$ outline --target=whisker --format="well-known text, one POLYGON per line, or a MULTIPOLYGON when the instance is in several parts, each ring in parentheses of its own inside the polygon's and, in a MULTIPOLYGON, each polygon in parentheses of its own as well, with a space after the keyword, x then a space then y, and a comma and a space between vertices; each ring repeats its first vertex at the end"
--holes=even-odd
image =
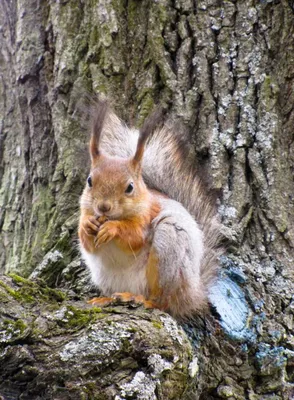
POLYGON ((128 241, 128 244, 135 259, 136 261, 137 259, 136 255, 130 243, 130 241, 128 241))

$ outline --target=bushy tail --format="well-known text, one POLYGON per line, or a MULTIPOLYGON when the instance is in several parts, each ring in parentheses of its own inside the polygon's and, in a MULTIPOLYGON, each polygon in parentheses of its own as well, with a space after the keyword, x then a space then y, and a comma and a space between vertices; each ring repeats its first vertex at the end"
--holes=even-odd
MULTIPOLYGON (((216 276, 218 268, 218 257, 222 254, 223 250, 220 244, 221 238, 220 229, 220 225, 212 200, 206 193, 189 158, 187 148, 187 139, 176 129, 170 124, 166 124, 158 129, 154 126, 154 131, 147 142, 144 154, 142 171, 144 179, 148 187, 156 189, 164 193, 169 197, 182 203, 199 224, 204 234, 204 257, 201 266, 201 278, 205 287, 208 287, 216 276)), ((135 152, 139 134, 138 130, 128 128, 114 113, 110 112, 106 119, 103 134, 101 138, 101 149, 113 156, 126 157, 133 156, 135 152)))

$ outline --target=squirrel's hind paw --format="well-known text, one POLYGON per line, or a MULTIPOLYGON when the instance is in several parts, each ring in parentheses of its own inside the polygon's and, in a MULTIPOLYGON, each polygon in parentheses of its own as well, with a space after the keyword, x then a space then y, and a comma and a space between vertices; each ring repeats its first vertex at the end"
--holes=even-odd
POLYGON ((135 295, 131 293, 127 292, 124 292, 120 293, 115 293, 111 296, 119 302, 126 303, 131 303, 141 305, 148 309, 155 308, 159 308, 159 306, 154 302, 150 300, 148 300, 142 295, 135 295))
POLYGON ((89 304, 94 305, 92 306, 105 307, 110 305, 119 304, 129 304, 127 303, 134 305, 142 305, 147 309, 154 309, 152 308, 164 309, 161 307, 153 301, 152 300, 148 300, 142 295, 137 295, 127 292, 124 292, 120 293, 115 293, 110 297, 96 297, 86 302, 89 304))
POLYGON ((125 292, 117 293, 119 292, 112 294, 112 298, 116 300, 117 302, 126 303, 144 304, 145 298, 144 296, 140 295, 135 295, 129 292, 125 292))
POLYGON ((95 306, 102 307, 107 306, 114 302, 114 299, 111 297, 96 297, 92 299, 87 301, 87 303, 92 305, 95 306))

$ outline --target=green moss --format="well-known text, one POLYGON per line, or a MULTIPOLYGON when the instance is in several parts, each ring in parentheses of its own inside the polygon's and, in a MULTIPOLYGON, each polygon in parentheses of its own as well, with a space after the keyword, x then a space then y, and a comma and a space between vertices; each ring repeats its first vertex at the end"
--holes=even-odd
POLYGON ((161 322, 157 321, 154 321, 153 319, 152 324, 153 326, 158 329, 162 329, 163 328, 163 324, 161 322))
POLYGON ((135 0, 132 0, 128 2, 127 16, 128 18, 128 27, 129 31, 135 32, 138 26, 138 19, 139 21, 142 14, 142 11, 140 7, 138 6, 142 4, 142 3, 135 0))
POLYGON ((262 85, 262 94, 266 102, 267 103, 272 97, 271 80, 270 76, 268 75, 267 75, 264 80, 263 84, 262 85))
POLYGON ((67 306, 66 311, 63 318, 58 322, 62 325, 64 325, 71 329, 78 330, 88 325, 91 321, 95 321, 95 320, 104 318, 106 316, 102 312, 101 308, 95 307, 91 309, 86 309, 82 310, 74 307, 75 306, 67 306))
POLYGON ((135 327, 133 326, 129 328, 128 331, 132 333, 135 333, 139 330, 135 327))
POLYGON ((48 287, 44 287, 46 288, 42 288, 42 295, 44 300, 47 300, 59 302, 63 302, 67 297, 65 293, 61 291, 56 289, 52 289, 48 287))
POLYGON ((55 200, 49 187, 39 186, 37 196, 37 201, 33 203, 32 214, 34 217, 34 221, 36 224, 36 232, 34 236, 34 241, 32 245, 33 251, 38 253, 43 240, 44 234, 44 227, 46 227, 52 215, 52 205, 54 204, 55 200))
POLYGON ((158 10, 159 11, 155 14, 154 15, 156 16, 156 20, 158 18, 162 25, 165 25, 168 19, 168 11, 167 13, 168 7, 167 9, 167 4, 164 4, 164 2, 159 2, 155 4, 157 5, 156 6, 158 10))
POLYGON ((15 284, 19 286, 19 288, 15 290, 7 285, 2 281, 0 281, 0 284, 11 297, 22 303, 35 303, 41 301, 50 303, 55 302, 63 302, 67 296, 64 293, 58 290, 49 288, 45 285, 43 281, 39 281, 38 284, 27 279, 21 277, 15 274, 9 274, 15 284))
POLYGON ((13 273, 9 274, 9 275, 13 280, 16 284, 29 284, 30 281, 29 280, 18 275, 13 273))
POLYGON ((88 382, 83 385, 83 391, 86 396, 85 398, 87 399, 100 400, 108 400, 110 396, 103 394, 100 390, 98 396, 97 394, 97 386, 96 382, 88 382))
MULTIPOLYGON (((1 291, 0 289, 0 303, 8 303, 9 301, 9 297, 3 290, 1 291)), ((1 286, 1 282, 0 280, 0 284, 1 286)))
POLYGON ((6 319, 2 321, 0 328, 0 343, 11 343, 22 338, 26 335, 28 331, 28 327, 23 321, 19 319, 15 320, 10 319, 6 319))
MULTIPOLYGON (((36 201, 34 201, 32 205, 31 216, 29 225, 25 230, 25 235, 23 241, 20 262, 18 261, 15 270, 21 270, 22 274, 26 275, 30 274, 34 266, 40 259, 41 248, 43 250, 44 229, 48 224, 52 215, 53 205, 55 201, 53 197, 51 189, 47 186, 39 185, 36 191, 36 201), (34 234, 31 233, 33 228, 34 234)), ((23 237, 23 233, 20 233, 20 237, 23 237)))
POLYGON ((3 321, 3 326, 9 326, 9 329, 12 329, 13 326, 13 332, 19 332, 20 334, 24 332, 27 328, 27 326, 23 321, 19 319, 15 321, 16 320, 8 320, 8 319, 3 321))
POLYGON ((93 26, 90 30, 89 44, 89 48, 94 48, 96 47, 99 40, 99 35, 98 28, 97 26, 93 26))
MULTIPOLYGON (((57 250, 63 254, 65 254, 69 251, 72 252, 72 245, 70 241, 70 236, 68 232, 65 232, 60 238, 57 242, 55 246, 53 247, 52 251, 57 250)), ((77 220, 78 222, 78 218, 77 216, 77 220)))
POLYGON ((17 291, 19 290, 14 290, 12 289, 2 281, 0 279, 0 286, 5 289, 6 293, 8 294, 15 299, 19 301, 23 300, 22 299, 21 294, 17 291))
POLYGON ((88 324, 92 317, 91 313, 86 311, 79 310, 71 306, 67 308, 68 312, 67 313, 67 318, 68 320, 67 325, 68 325, 75 328, 80 328, 88 324))

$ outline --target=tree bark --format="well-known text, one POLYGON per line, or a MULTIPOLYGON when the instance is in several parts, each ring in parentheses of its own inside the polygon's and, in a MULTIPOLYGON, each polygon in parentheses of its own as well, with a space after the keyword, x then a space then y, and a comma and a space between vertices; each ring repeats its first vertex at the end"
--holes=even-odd
MULTIPOLYGON (((131 124, 140 124, 157 103, 165 103, 173 115, 189 128, 188 140, 199 171, 220 194, 219 210, 230 245, 222 262, 224 275, 210 293, 219 327, 208 318, 206 329, 186 327, 197 351, 199 370, 191 397, 203 399, 294 399, 294 361, 293 318, 294 302, 293 251, 294 241, 293 210, 294 188, 293 180, 294 64, 294 23, 293 2, 284 0, 202 1, 185 0, 73 1, 2 0, 0 4, 0 94, 0 230, 0 264, 3 271, 43 277, 49 286, 64 286, 82 295, 89 293, 90 286, 76 249, 78 210, 78 201, 87 173, 87 134, 81 126, 77 110, 77 98, 86 91, 98 91, 107 94, 113 101, 120 116, 131 124)), ((154 398, 165 398, 157 391, 154 398)))
POLYGON ((36 284, 13 274, 12 279, 3 277, 0 283, 1 310, 0 319, 0 361, 0 394, 2 399, 64 399, 97 399, 124 398, 155 399, 155 391, 163 399, 180 399, 192 381, 193 369, 192 348, 184 332, 171 317, 159 312, 149 312, 140 308, 115 307, 103 310, 68 299, 64 293, 47 287, 43 283, 36 284))

